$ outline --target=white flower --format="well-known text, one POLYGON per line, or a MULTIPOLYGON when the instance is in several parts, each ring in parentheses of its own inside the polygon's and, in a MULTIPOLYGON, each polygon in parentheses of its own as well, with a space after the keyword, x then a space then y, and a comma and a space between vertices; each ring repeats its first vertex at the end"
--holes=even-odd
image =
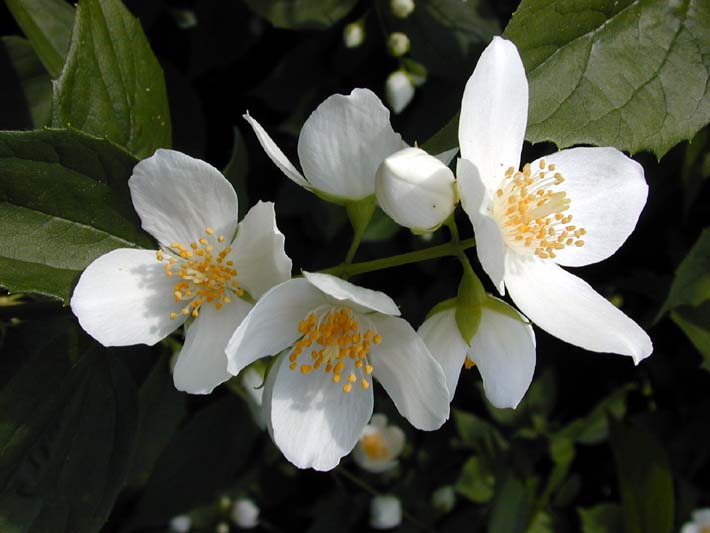
POLYGON ((172 518, 169 525, 170 531, 177 533, 187 533, 190 531, 192 524, 191 518, 187 515, 179 515, 172 518))
POLYGON ((443 372, 421 339, 406 321, 395 316, 400 314, 396 304, 385 294, 356 286, 333 276, 316 273, 304 273, 305 278, 292 279, 273 288, 262 297, 236 331, 227 346, 230 373, 235 374, 258 358, 282 352, 269 371, 264 392, 264 410, 268 428, 274 441, 289 461, 301 468, 332 469, 354 448, 372 414, 373 404, 372 376, 376 377, 389 394, 400 413, 419 429, 434 430, 441 426, 449 415, 449 397, 443 372))
POLYGON ((239 498, 234 503, 231 514, 231 518, 234 524, 243 529, 251 529, 258 526, 259 522, 260 509, 250 498, 239 498))
POLYGON ((534 333, 529 323, 511 307, 500 300, 489 296, 481 307, 481 320, 469 347, 462 336, 455 318, 456 308, 452 307, 432 314, 417 331, 441 366, 446 376, 450 399, 453 399, 462 367, 469 369, 476 365, 479 369, 487 398, 497 408, 516 408, 531 383, 536 363, 534 333))
POLYGON ((409 16, 415 9, 415 5, 414 0, 391 0, 390 4, 390 8, 394 16, 398 18, 405 18, 409 16))
POLYGON ((305 122, 298 139, 298 155, 305 177, 290 162, 258 122, 247 113, 244 117, 253 128, 261 145, 271 159, 284 174, 300 186, 341 202, 360 200, 375 194, 374 180, 377 168, 386 157, 406 146, 400 135, 394 132, 389 122, 389 112, 376 95, 367 89, 354 89, 349 96, 336 94, 331 96, 318 106, 305 122))
POLYGON ((224 348, 233 331, 252 307, 242 296, 246 293, 254 299, 290 276, 291 262, 284 252, 284 238, 276 226, 273 204, 260 202, 251 209, 237 227, 237 197, 233 188, 217 169, 204 162, 172 150, 158 150, 153 156, 137 164, 128 182, 134 207, 141 219, 143 228, 160 243, 158 252, 141 249, 116 249, 98 258, 82 273, 71 300, 71 308, 85 331, 105 346, 154 345, 183 324, 187 326, 185 341, 174 368, 175 387, 186 392, 205 394, 229 378, 224 348))
POLYGON ((565 341, 592 351, 630 355, 636 364, 652 352, 652 341, 639 326, 579 278, 558 266, 582 266, 598 262, 613 254, 622 244, 634 228, 648 195, 642 166, 613 148, 575 148, 561 151, 526 165, 519 172, 520 155, 527 123, 528 87, 523 64, 513 43, 496 37, 483 53, 465 88, 459 126, 459 137, 462 159, 458 160, 457 177, 462 204, 472 221, 476 235, 478 256, 484 269, 501 293, 507 288, 516 305, 537 325, 565 341))
POLYGON ((348 48, 355 48, 360 46, 365 41, 365 28, 362 21, 358 21, 347 24, 344 28, 343 37, 344 45, 348 48))
POLYGON ((405 33, 399 32, 394 32, 389 35, 387 43, 390 54, 395 57, 400 57, 408 53, 411 47, 411 43, 409 37, 405 33))
POLYGON ((386 80, 385 89, 385 93, 386 99, 395 114, 399 114, 409 105, 415 94, 415 87, 407 72, 402 70, 398 70, 391 73, 386 80))
POLYGON ((450 169, 439 159, 418 148, 406 148, 386 158, 377 170, 375 186, 378 205, 398 224, 420 232, 434 231, 448 218, 455 208, 457 201, 454 176, 450 169))
POLYGON ((360 468, 373 473, 381 473, 396 467, 398 463, 397 459, 404 448, 405 442, 405 435, 400 427, 392 425, 387 425, 387 417, 382 414, 375 414, 368 425, 366 425, 360 438, 353 452, 353 459, 360 468))
POLYGON ((687 523, 682 526, 681 533, 706 533, 710 532, 710 508, 703 508, 694 511, 692 515, 692 522, 687 523))
POLYGON ((402 516, 401 501, 395 496, 387 495, 373 497, 370 504, 370 520, 369 524, 371 528, 380 530, 385 529, 392 529, 400 525, 402 520, 402 516))
POLYGON ((247 404, 254 421, 262 430, 266 428, 266 423, 263 411, 263 390, 264 376, 251 366, 240 373, 240 379, 246 393, 247 404))

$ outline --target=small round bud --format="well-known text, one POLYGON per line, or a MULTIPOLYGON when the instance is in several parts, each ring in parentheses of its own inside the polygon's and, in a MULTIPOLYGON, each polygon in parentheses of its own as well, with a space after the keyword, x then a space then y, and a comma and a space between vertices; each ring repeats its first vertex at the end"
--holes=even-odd
POLYGON ((434 508, 443 513, 448 513, 454 508, 456 498, 454 488, 450 485, 445 485, 435 490, 432 494, 431 501, 434 508))
POLYGON ((170 531, 173 533, 187 533, 190 531, 192 524, 191 518, 186 515, 178 515, 171 519, 169 526, 170 531))
POLYGON ((374 529, 391 529, 401 525, 402 516, 401 501, 395 496, 387 495, 373 497, 371 501, 370 506, 370 526, 374 529))
POLYGON ((390 4, 390 8, 393 15, 398 18, 405 18, 409 16, 415 9, 415 5, 414 0, 391 0, 390 4))
POLYGON ((410 103, 414 96, 415 92, 415 88, 406 72, 398 70, 389 75, 386 81, 385 90, 385 98, 395 114, 399 114, 410 103))
POLYGON ((419 232, 434 231, 452 214, 457 202, 454 174, 443 162, 418 148, 406 148, 386 158, 376 172, 375 187, 378 202, 383 211, 400 225, 419 232))
POLYGON ((389 35, 388 40, 388 48, 391 55, 395 57, 400 57, 404 55, 409 52, 411 45, 409 37, 405 34, 401 32, 394 32, 389 35))
POLYGON ((250 498, 239 498, 234 503, 231 514, 231 518, 234 524, 243 529, 251 529, 258 526, 259 522, 260 509, 250 498))
POLYGON ((215 528, 215 533, 229 533, 230 529, 229 525, 225 522, 219 522, 215 528))
POLYGON ((343 34, 343 41, 346 48, 355 48, 361 46, 365 39, 365 29, 363 23, 360 21, 356 21, 348 24, 344 27, 343 34))

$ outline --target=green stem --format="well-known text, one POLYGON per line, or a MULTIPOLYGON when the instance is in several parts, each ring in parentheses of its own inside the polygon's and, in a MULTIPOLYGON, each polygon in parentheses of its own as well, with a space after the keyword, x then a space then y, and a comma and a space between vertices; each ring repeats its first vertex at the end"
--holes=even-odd
POLYGON ((346 255, 344 262, 346 264, 351 264, 356 252, 359 247, 364 231, 364 228, 359 230, 355 230, 353 239, 349 248, 346 255))
POLYGON ((424 249, 385 258, 349 264, 346 263, 322 270, 319 272, 342 277, 348 277, 356 275, 419 262, 449 256, 459 256, 464 250, 475 246, 475 239, 471 238, 457 243, 451 242, 424 249))
POLYGON ((354 232, 353 240, 347 253, 344 262, 346 265, 351 263, 360 244, 363 235, 374 213, 376 206, 376 201, 374 195, 357 201, 347 203, 345 206, 354 232))

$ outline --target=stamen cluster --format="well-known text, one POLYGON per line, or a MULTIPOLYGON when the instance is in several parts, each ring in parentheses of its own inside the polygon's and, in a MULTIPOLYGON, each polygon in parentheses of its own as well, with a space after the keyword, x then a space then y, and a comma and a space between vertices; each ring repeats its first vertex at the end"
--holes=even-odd
POLYGON ((303 335, 295 344, 289 356, 289 369, 294 370, 299 369, 298 360, 304 351, 310 351, 310 361, 300 365, 300 373, 307 374, 321 368, 327 373, 332 373, 332 381, 339 384, 346 374, 345 381, 342 387, 343 392, 350 393, 354 383, 359 381, 361 388, 366 391, 371 385, 367 378, 374 370, 367 357, 372 344, 376 345, 382 342, 382 338, 372 327, 362 328, 357 318, 349 308, 335 308, 329 307, 320 314, 317 309, 299 323, 298 331, 303 335))
POLYGON ((389 451, 382 437, 379 433, 370 433, 361 437, 360 442, 363 450, 370 459, 383 459, 387 457, 389 451))
POLYGON ((526 249, 543 259, 556 258, 556 252, 568 246, 583 247, 584 241, 580 238, 587 233, 584 228, 572 225, 573 215, 562 214, 569 209, 571 200, 565 191, 554 191, 553 187, 561 185, 566 179, 555 168, 554 164, 546 165, 545 160, 541 160, 534 172, 529 163, 524 166, 522 171, 517 171, 512 167, 508 168, 501 186, 496 192, 493 208, 493 215, 500 223, 506 243, 521 252, 526 249))

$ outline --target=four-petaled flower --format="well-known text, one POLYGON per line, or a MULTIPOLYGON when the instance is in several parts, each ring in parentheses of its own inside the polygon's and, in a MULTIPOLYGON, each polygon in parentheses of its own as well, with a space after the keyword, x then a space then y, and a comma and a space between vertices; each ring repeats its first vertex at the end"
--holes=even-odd
POLYGON ((405 320, 397 317, 399 311, 395 303, 383 293, 359 287, 331 275, 305 272, 304 277, 289 280, 273 288, 262 297, 236 331, 227 346, 230 372, 235 375, 256 359, 281 352, 271 368, 265 384, 263 405, 268 428, 274 441, 288 459, 299 468, 332 469, 356 445, 373 411, 372 376, 376 377, 390 396, 400 413, 419 429, 435 430, 445 422, 449 414, 449 397, 444 374, 422 340, 405 320))
POLYGON ((137 164, 128 183, 134 206, 142 222, 142 227, 160 243, 160 250, 116 249, 98 258, 82 273, 71 300, 71 308, 85 331, 105 346, 122 346, 136 344, 154 345, 183 324, 187 324, 185 340, 174 367, 174 383, 178 389, 192 393, 208 393, 230 377, 224 348, 235 329, 252 307, 245 297, 257 298, 272 287, 290 277, 291 261, 284 252, 284 236, 277 230, 273 203, 258 202, 237 226, 237 196, 233 188, 220 172, 209 164, 172 150, 158 150, 155 155, 137 164))
POLYGON ((648 190, 641 166, 614 148, 575 148, 561 151, 519 168, 520 155, 527 122, 528 86, 524 68, 515 45, 496 37, 483 53, 465 88, 459 126, 461 157, 458 161, 457 178, 462 204, 474 225, 478 256, 485 271, 502 294, 506 287, 516 305, 538 326, 565 341, 592 351, 630 355, 636 364, 652 352, 652 341, 638 325, 579 278, 558 266, 582 266, 598 262, 613 254, 623 243, 634 228, 645 204, 648 190))

